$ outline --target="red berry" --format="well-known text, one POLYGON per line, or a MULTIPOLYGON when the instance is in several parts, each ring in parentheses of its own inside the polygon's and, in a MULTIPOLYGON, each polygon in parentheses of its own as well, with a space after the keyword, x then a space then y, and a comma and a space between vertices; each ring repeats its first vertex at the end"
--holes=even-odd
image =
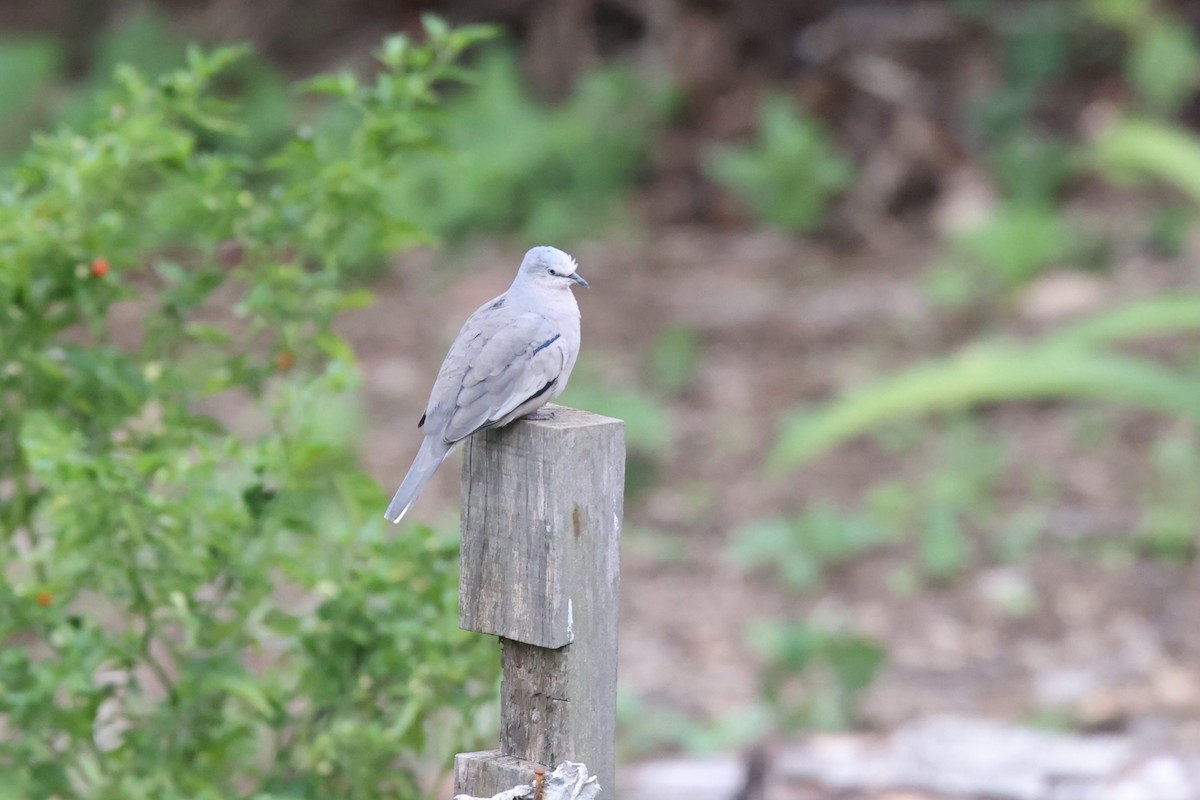
POLYGON ((294 354, 289 351, 281 351, 276 358, 276 363, 279 370, 285 372, 289 371, 296 365, 296 358, 294 354))
POLYGON ((105 277, 109 271, 109 262, 104 257, 96 257, 91 264, 91 272, 94 277, 99 278, 105 277))
POLYGON ((51 593, 46 591, 42 591, 37 594, 36 599, 37 604, 43 607, 47 607, 51 604, 53 597, 51 593))

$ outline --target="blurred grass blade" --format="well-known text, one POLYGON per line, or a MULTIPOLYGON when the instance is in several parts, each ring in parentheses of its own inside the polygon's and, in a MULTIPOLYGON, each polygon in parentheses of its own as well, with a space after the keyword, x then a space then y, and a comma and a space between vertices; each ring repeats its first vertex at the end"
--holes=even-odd
POLYGON ((1114 125, 1099 136, 1093 148, 1092 155, 1099 169, 1109 178, 1118 182, 1134 182, 1149 178, 1176 187, 1196 202, 1200 202, 1200 141, 1191 133, 1167 124, 1151 121, 1126 119, 1114 125))
POLYGON ((778 441, 768 458, 768 466, 775 469, 795 468, 828 449, 881 424, 904 417, 964 409, 978 404, 1003 401, 1075 398, 1132 405, 1200 420, 1200 382, 1146 359, 1070 347, 995 345, 972 349, 950 359, 918 367, 879 384, 856 391, 817 410, 785 422, 778 441))
POLYGON ((1045 342, 1046 346, 1090 347, 1143 337, 1200 331, 1200 296, 1192 294, 1175 294, 1159 296, 1126 304, 1114 310, 1095 315, 1055 333, 1045 342))

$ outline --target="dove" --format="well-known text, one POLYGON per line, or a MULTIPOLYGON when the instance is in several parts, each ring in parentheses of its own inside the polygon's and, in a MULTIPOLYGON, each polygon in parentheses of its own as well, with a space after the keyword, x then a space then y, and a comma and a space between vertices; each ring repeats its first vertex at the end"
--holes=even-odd
POLYGON ((505 425, 521 417, 538 418, 537 410, 564 391, 580 350, 580 313, 572 289, 573 285, 590 286, 577 272, 577 264, 571 256, 555 247, 541 246, 528 250, 509 289, 477 309, 465 322, 442 364, 418 427, 424 429, 424 438, 415 459, 385 512, 385 519, 399 524, 439 467, 458 444, 477 431, 505 425))

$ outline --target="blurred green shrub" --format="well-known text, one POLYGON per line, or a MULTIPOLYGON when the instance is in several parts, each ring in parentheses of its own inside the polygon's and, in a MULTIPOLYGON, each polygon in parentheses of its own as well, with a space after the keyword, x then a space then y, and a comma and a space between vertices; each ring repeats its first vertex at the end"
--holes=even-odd
POLYGON ((58 71, 62 54, 54 40, 33 37, 24 39, 12 38, 0 39, 0 165, 7 161, 6 154, 21 146, 28 131, 41 121, 47 90, 58 71))
POLYGON ((993 216, 976 228, 964 231, 953 238, 952 245, 959 260, 982 281, 1011 289, 1023 284, 1047 267, 1063 263, 1079 250, 1079 231, 1053 207, 1023 205, 1001 207, 993 216))
POLYGON ((992 495, 1006 462, 1002 449, 988 440, 970 423, 954 425, 942 436, 928 435, 923 427, 917 438, 934 440, 931 466, 917 478, 879 483, 867 491, 859 507, 844 511, 827 505, 811 508, 794 517, 778 517, 753 522, 737 532, 728 552, 736 563, 745 570, 770 570, 791 590, 804 591, 820 588, 827 570, 884 547, 915 542, 913 568, 906 567, 910 582, 919 578, 944 581, 957 577, 970 563, 975 550, 971 540, 972 531, 1004 526, 1005 521, 996 518, 992 495))
POLYGON ((1158 183, 1174 187, 1195 206, 1200 204, 1200 139, 1185 129, 1165 122, 1135 119, 1122 119, 1102 132, 1093 143, 1090 153, 1093 165, 1108 179, 1120 184, 1158 183))
MULTIPOLYGON (((34 37, 0 41, 0 165, 7 165, 23 151, 31 131, 63 124, 78 129, 91 125, 95 118, 110 112, 104 95, 113 89, 116 69, 125 66, 153 76, 185 65, 188 44, 170 31, 166 23, 150 9, 144 9, 96 35, 89 71, 80 82, 69 84, 64 73, 66 58, 60 40, 34 37)), ((221 138, 221 148, 261 157, 291 134, 294 110, 288 86, 279 73, 255 53, 248 52, 221 72, 219 95, 240 100, 239 133, 233 137, 206 131, 221 138)))
MULTIPOLYGON (((412 152, 380 174, 372 191, 384 191, 396 214, 416 228, 451 241, 478 233, 510 233, 545 241, 593 235, 624 217, 617 201, 646 162, 650 136, 671 105, 671 91, 647 88, 646 83, 622 68, 612 67, 586 74, 564 106, 553 108, 532 99, 524 87, 511 49, 495 48, 483 58, 472 80, 438 109, 438 152, 412 152)), ((62 58, 53 41, 18 41, 0 48, 0 109, 9 111, 0 122, 0 148, 24 138, 32 121, 52 120, 79 127, 108 109, 96 99, 108 88, 113 68, 124 64, 152 74, 182 65, 187 48, 154 13, 143 12, 97 37, 94 70, 53 108, 45 108, 35 89, 55 79, 62 58)), ((354 78, 345 73, 320 79, 309 88, 342 96, 347 104, 306 108, 295 103, 279 73, 256 55, 249 53, 221 73, 221 95, 240 100, 239 133, 235 138, 216 130, 202 134, 217 139, 221 147, 258 157, 270 154, 290 133, 295 117, 308 116, 318 148, 340 146, 355 121, 354 78)), ((371 264, 357 264, 353 270, 370 270, 371 264)))
POLYGON ((767 95, 763 99, 758 112, 758 137, 753 145, 719 147, 710 152, 704 162, 705 172, 719 184, 731 190, 746 203, 758 220, 789 230, 806 231, 820 227, 824 222, 829 201, 853 181, 854 169, 850 160, 840 152, 832 139, 817 122, 798 112, 790 98, 780 95, 767 95))
POLYGON ((1061 75, 1071 66, 1073 51, 1084 29, 1081 4, 1056 0, 1017 0, 1019 2, 1002 4, 989 2, 955 3, 959 12, 983 24, 995 41, 1000 77, 997 84, 968 108, 967 123, 977 141, 984 149, 1029 132, 1046 84, 1061 75))
POLYGON ((1163 437, 1154 447, 1152 464, 1154 477, 1144 492, 1143 515, 1137 537, 1137 545, 1153 554, 1186 562, 1195 556, 1200 545, 1200 482, 1196 478, 1200 473, 1200 440, 1193 426, 1182 435, 1174 434, 1163 437))
POLYGON ((411 158, 393 185, 397 204, 408 218, 450 241, 485 232, 512 233, 536 241, 566 240, 597 235, 622 216, 617 201, 645 163, 653 130, 669 108, 670 92, 653 87, 627 70, 611 66, 585 75, 565 103, 554 109, 532 99, 524 87, 513 52, 501 47, 488 52, 479 65, 477 79, 447 103, 441 123, 442 140, 455 152, 455 158, 411 158))
POLYGON ((1200 49, 1195 36, 1185 23, 1161 17, 1154 19, 1136 33, 1128 59, 1127 74, 1150 112, 1160 114, 1173 114, 1197 90, 1197 79, 1200 74, 1200 49))
POLYGON ((953 3, 958 12, 985 26, 995 40, 1001 77, 996 86, 966 107, 966 126, 973 144, 996 185, 1001 201, 989 219, 952 237, 950 258, 930 271, 926 284, 935 303, 957 308, 1021 286, 1051 266, 1071 260, 1073 266, 1094 264, 1102 253, 1101 243, 1083 233, 1061 206, 1061 193, 1081 167, 1076 145, 1051 133, 1044 122, 1047 90, 1071 70, 1078 51, 1086 47, 1095 57, 1098 47, 1087 42, 1095 27, 1086 25, 1086 15, 1078 5, 1067 2, 1021 2, 1004 5, 968 0, 953 3))
POLYGON ((784 585, 795 590, 805 590, 819 587, 826 568, 843 563, 882 544, 896 541, 900 534, 899 527, 887 526, 873 513, 843 512, 828 506, 817 506, 794 518, 778 517, 755 521, 737 532, 730 546, 730 555, 741 568, 748 570, 770 569, 777 572, 784 585))
POLYGON ((588 409, 595 413, 624 420, 629 453, 627 459, 625 484, 627 500, 632 501, 643 495, 658 480, 658 474, 674 445, 674 428, 669 410, 664 403, 636 387, 615 387, 606 385, 599 377, 586 356, 573 375, 571 383, 560 399, 562 404, 588 409))
MULTIPOLYGON (((1046 132, 1047 91, 1085 62, 1122 70, 1134 92, 1138 110, 1159 122, 1123 124, 1102 136, 1101 155, 1115 171, 1126 167, 1156 172, 1190 192, 1188 167, 1194 159, 1175 157, 1181 151, 1196 147, 1185 132, 1174 133, 1162 119, 1178 112, 1200 87, 1200 43, 1189 27, 1154 0, 1091 0, 1085 3, 1053 2, 990 3, 962 0, 954 4, 958 12, 986 25, 998 44, 1002 77, 997 87, 968 109, 968 125, 991 170, 1004 201, 993 218, 955 238, 953 263, 932 270, 928 284, 935 300, 945 305, 962 305, 990 291, 1019 286, 1050 265, 1069 259, 1083 266, 1103 261, 1104 242, 1083 235, 1059 205, 1059 192, 1085 163, 1076 147, 1046 132), (1178 162, 1180 175, 1171 176, 1178 162)), ((1167 207, 1164 225, 1153 223, 1146 236, 1169 247, 1180 209, 1167 207)))
POLYGON ((1200 87, 1200 43, 1188 25, 1167 11, 1164 5, 1150 0, 1092 0, 1083 7, 1090 19, 1119 31, 1124 35, 1127 45, 1124 57, 1124 69, 1129 82, 1136 90, 1144 110, 1154 115, 1165 116, 1175 113, 1200 87))
POLYGON ((802 731, 847 729, 860 722, 859 706, 861 697, 886 662, 886 653, 875 640, 849 630, 777 620, 759 619, 751 624, 744 639, 761 661, 757 701, 712 720, 702 720, 670 708, 656 707, 644 698, 624 691, 618 693, 619 752, 629 758, 644 756, 646 752, 675 747, 693 753, 726 752, 755 745, 775 733, 791 734, 802 731))
POLYGON ((1013 205, 1024 208, 1041 206, 1047 214, 1055 212, 1052 207, 1059 197, 1063 188, 1079 170, 1081 161, 1074 148, 1060 141, 1039 136, 1028 130, 1019 130, 995 144, 987 156, 987 161, 1002 193, 1013 205))
POLYGON ((617 709, 618 732, 617 743, 619 761, 644 759, 648 753, 670 749, 702 754, 726 752, 752 746, 771 733, 775 723, 775 716, 772 710, 759 703, 733 711, 715 720, 698 719, 695 715, 660 706, 619 686, 617 709))
POLYGON ((776 728, 786 732, 809 730, 843 730, 851 727, 859 720, 858 705, 862 693, 871 683, 886 660, 886 652, 880 644, 869 638, 850 631, 774 620, 762 620, 752 625, 747 635, 750 645, 764 659, 760 689, 763 703, 772 713, 776 728))
POLYGON ((185 66, 153 80, 122 66, 103 113, 82 127, 38 136, 0 189, 0 715, 0 797, 319 798, 420 797, 444 759, 478 727, 478 712, 493 702, 497 665, 491 645, 456 630, 455 544, 422 527, 388 537, 378 513, 386 498, 353 456, 357 368, 349 347, 330 330, 339 311, 370 301, 369 293, 343 290, 343 269, 412 240, 418 233, 396 216, 384 186, 414 150, 437 143, 428 125, 439 101, 432 87, 457 75, 456 58, 488 31, 449 28, 430 19, 426 45, 392 37, 382 48, 380 74, 368 84, 342 75, 333 90, 355 119, 342 138, 295 135, 261 164, 221 145, 240 134, 241 109, 219 90, 245 50, 188 51, 185 66), (262 417, 258 435, 236 437, 199 409, 216 392, 243 398, 262 417))

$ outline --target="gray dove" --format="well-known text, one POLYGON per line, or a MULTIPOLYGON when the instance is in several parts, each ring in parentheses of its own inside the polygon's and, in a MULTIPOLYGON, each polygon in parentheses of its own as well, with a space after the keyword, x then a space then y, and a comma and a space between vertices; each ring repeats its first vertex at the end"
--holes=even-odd
POLYGON ((479 308, 469 317, 451 347, 436 378, 427 407, 417 427, 424 427, 424 439, 413 463, 385 512, 385 519, 397 524, 405 515, 438 468, 458 444, 478 430, 505 425, 523 416, 534 418, 539 408, 562 393, 578 356, 580 344, 580 313, 571 288, 575 283, 588 288, 588 283, 576 273, 577 265, 571 256, 551 246, 538 246, 528 250, 510 287, 502 294, 479 308))

